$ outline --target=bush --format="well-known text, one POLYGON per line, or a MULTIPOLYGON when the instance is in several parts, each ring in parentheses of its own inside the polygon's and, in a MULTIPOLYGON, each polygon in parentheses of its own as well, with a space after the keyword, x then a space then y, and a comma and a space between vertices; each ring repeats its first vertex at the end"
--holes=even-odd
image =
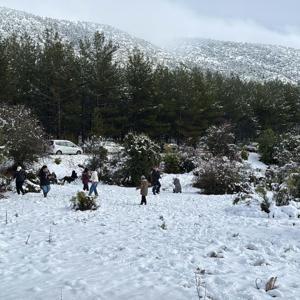
POLYGON ((2 138, 9 157, 13 159, 15 164, 21 164, 32 163, 45 153, 46 146, 43 129, 40 125, 36 117, 32 114, 31 110, 22 106, 10 106, 2 105, 0 108, 0 127, 2 130, 3 137, 2 138))
POLYGON ((259 149, 259 151, 261 155, 261 160, 265 163, 269 164, 274 163, 274 156, 273 158, 274 152, 274 148, 276 144, 277 140, 277 136, 272 129, 267 129, 262 132, 258 139, 259 149))
POLYGON ((244 160, 248 160, 249 156, 249 153, 248 152, 244 147, 241 152, 241 158, 244 160))
POLYGON ((99 170, 103 169, 104 166, 107 161, 107 159, 108 151, 101 145, 102 141, 101 138, 98 138, 94 136, 85 145, 86 153, 91 154, 91 157, 88 162, 87 167, 92 170, 99 170))
POLYGON ((249 185, 246 180, 245 175, 240 164, 236 162, 232 161, 225 157, 221 158, 219 157, 215 157, 205 164, 202 169, 200 169, 196 177, 194 184, 195 187, 202 189, 204 194, 232 194, 238 192, 247 192, 249 188, 249 185))
POLYGON ((279 142, 274 146, 273 157, 274 157, 274 161, 281 166, 291 163, 296 163, 300 164, 300 136, 297 132, 291 131, 289 132, 284 134, 279 137, 279 142))
POLYGON ((62 159, 58 157, 59 158, 55 158, 54 161, 55 164, 60 165, 60 164, 62 161, 62 159))
POLYGON ((218 127, 216 126, 211 126, 207 131, 205 137, 201 139, 201 142, 205 144, 209 152, 214 156, 225 156, 232 160, 238 160, 238 153, 236 145, 234 145, 235 137, 232 131, 232 126, 229 124, 224 124, 218 127))
POLYGON ((128 180, 126 183, 129 185, 136 186, 139 184, 141 175, 147 176, 151 171, 152 167, 159 164, 160 160, 160 147, 155 143, 147 136, 142 134, 140 135, 136 135, 130 132, 124 139, 124 149, 126 156, 126 160, 124 168, 124 173, 127 173, 128 180))
POLYGON ((77 210, 83 211, 90 210, 96 210, 98 207, 94 197, 88 196, 83 192, 78 192, 76 196, 75 196, 70 200, 72 204, 72 209, 77 210))
POLYGON ((176 153, 169 153, 165 155, 163 159, 164 163, 164 172, 167 173, 172 174, 176 174, 181 173, 180 158, 178 154, 176 153))

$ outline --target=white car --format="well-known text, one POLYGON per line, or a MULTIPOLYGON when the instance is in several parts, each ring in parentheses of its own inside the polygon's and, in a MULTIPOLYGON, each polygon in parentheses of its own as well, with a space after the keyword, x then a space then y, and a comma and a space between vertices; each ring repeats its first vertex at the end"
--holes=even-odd
POLYGON ((51 154, 55 154, 59 155, 64 154, 81 154, 83 153, 83 149, 72 142, 67 140, 50 140, 49 143, 49 151, 51 154))

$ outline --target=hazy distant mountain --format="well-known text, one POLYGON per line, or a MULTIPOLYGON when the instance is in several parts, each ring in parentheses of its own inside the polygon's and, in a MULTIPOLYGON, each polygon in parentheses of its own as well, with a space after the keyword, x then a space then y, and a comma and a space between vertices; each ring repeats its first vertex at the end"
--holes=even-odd
POLYGON ((245 79, 251 79, 268 80, 277 78, 283 81, 297 83, 300 79, 300 50, 281 46, 255 44, 247 43, 228 42, 205 39, 182 39, 173 42, 169 47, 170 51, 179 59, 183 59, 188 64, 196 64, 208 69, 218 71, 227 74, 233 73, 237 74, 245 79))
POLYGON ((204 39, 183 39, 174 41, 165 49, 156 46, 151 43, 128 34, 111 26, 87 22, 76 22, 39 17, 25 12, 0 7, 0 36, 5 37, 14 33, 20 35, 27 32, 34 38, 42 35, 43 31, 47 28, 54 28, 65 39, 77 44, 79 40, 85 37, 91 37, 95 31, 103 32, 107 38, 119 45, 119 49, 116 55, 115 59, 121 62, 125 62, 130 52, 136 47, 142 51, 156 63, 160 63, 172 67, 183 63, 189 66, 198 66, 204 69, 209 69, 213 71, 218 71, 227 75, 231 73, 237 74, 244 79, 268 80, 277 78, 284 81, 296 83, 300 82, 300 50, 286 47, 245 43, 227 42, 204 39))

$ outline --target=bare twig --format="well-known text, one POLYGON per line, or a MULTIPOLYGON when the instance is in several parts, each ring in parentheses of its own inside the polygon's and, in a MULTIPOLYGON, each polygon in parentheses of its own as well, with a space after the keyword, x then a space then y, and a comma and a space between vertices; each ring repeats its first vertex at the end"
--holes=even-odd
POLYGON ((49 245, 52 241, 52 230, 51 225, 49 231, 49 236, 47 242, 48 240, 49 245))
POLYGON ((25 244, 27 245, 29 243, 30 235, 30 233, 27 237, 25 244))

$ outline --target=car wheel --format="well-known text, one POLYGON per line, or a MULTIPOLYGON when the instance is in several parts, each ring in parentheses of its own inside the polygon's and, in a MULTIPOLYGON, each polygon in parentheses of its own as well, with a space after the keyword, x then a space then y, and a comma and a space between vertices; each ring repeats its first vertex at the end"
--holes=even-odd
POLYGON ((77 151, 76 154, 79 155, 81 154, 81 151, 77 151))
POLYGON ((56 155, 62 155, 62 150, 61 152, 60 150, 56 152, 56 155))

